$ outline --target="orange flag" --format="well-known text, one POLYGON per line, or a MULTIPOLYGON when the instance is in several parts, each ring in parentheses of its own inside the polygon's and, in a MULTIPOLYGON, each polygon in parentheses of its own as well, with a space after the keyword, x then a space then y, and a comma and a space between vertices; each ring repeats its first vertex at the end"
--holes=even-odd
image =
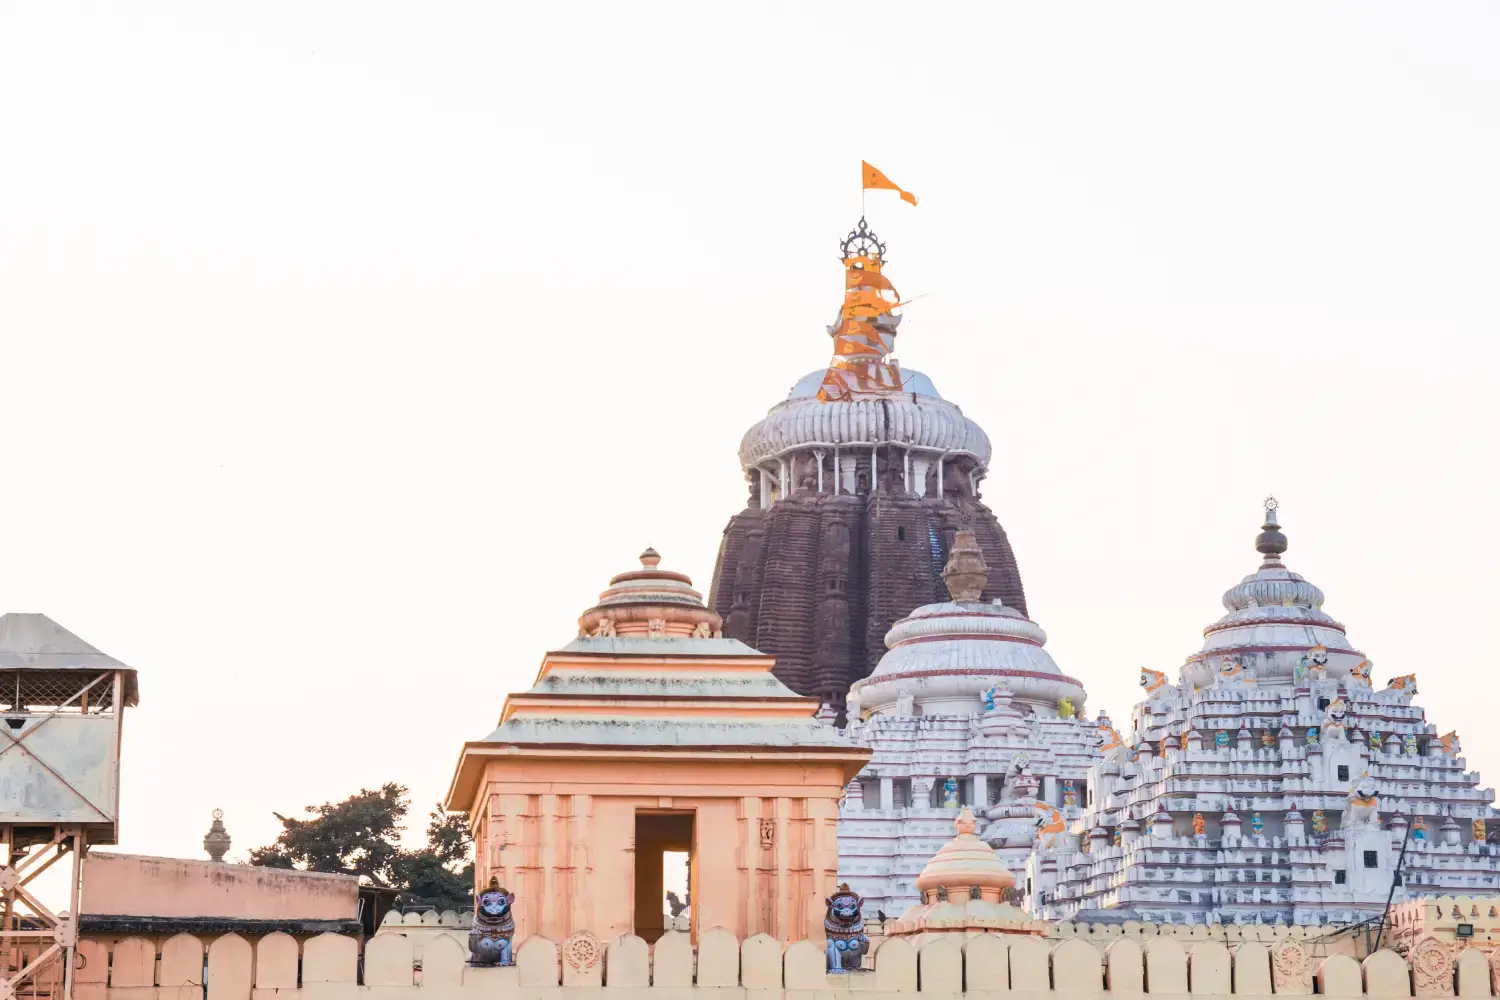
POLYGON ((915 206, 919 203, 917 196, 906 191, 891 181, 880 171, 867 162, 862 161, 862 189, 885 189, 897 191, 903 200, 915 206))

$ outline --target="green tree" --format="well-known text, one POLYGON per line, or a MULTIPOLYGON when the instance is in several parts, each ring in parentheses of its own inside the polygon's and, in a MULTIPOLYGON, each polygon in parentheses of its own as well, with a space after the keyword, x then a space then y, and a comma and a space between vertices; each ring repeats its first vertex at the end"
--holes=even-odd
POLYGON ((259 866, 356 875, 365 883, 402 890, 400 902, 462 911, 472 907, 473 841, 466 815, 444 813, 439 805, 429 817, 426 848, 414 851, 403 849, 398 842, 409 810, 408 788, 393 782, 376 789, 363 789, 343 801, 306 807, 307 818, 297 819, 274 814, 284 827, 273 844, 250 851, 250 863, 259 866))

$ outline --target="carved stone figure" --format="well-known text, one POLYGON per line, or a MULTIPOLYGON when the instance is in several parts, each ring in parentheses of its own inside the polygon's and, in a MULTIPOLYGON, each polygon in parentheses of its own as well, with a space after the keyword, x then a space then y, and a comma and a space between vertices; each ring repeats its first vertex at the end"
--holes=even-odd
POLYGON ((1475 843, 1484 843, 1486 838, 1486 823, 1484 818, 1475 818, 1472 822, 1472 835, 1475 843))
POLYGON ((1453 755, 1461 752, 1460 744, 1458 735, 1456 730, 1438 737, 1438 742, 1442 749, 1442 752, 1447 755, 1453 755))
POLYGON ((1413 821, 1411 829, 1411 835, 1413 840, 1419 842, 1425 842, 1427 838, 1427 834, 1424 817, 1420 816, 1416 816, 1413 821))
POLYGON ((1364 659, 1350 670, 1350 680, 1367 686, 1371 686, 1370 674, 1371 674, 1372 664, 1368 659, 1364 659))
POLYGON ((1065 807, 1071 808, 1077 806, 1077 796, 1075 786, 1072 779, 1065 779, 1063 783, 1063 801, 1065 807))
POLYGON ((1044 850, 1051 850, 1060 847, 1066 831, 1066 823, 1060 810, 1044 802, 1036 802, 1035 806, 1037 830, 1036 845, 1044 850))
POLYGON ((1221 658, 1221 664, 1218 679, 1218 683, 1244 684, 1254 683, 1256 679, 1254 671, 1246 667, 1239 659, 1226 655, 1221 658))
POLYGON ((839 885, 835 895, 826 899, 825 933, 827 940, 827 972, 840 974, 860 968, 860 959, 870 946, 865 932, 861 909, 863 900, 845 883, 839 885))
POLYGON ((1391 679, 1384 690, 1414 696, 1418 693, 1414 672, 1413 674, 1404 675, 1391 679))
POLYGON ((1229 745, 1229 738, 1227 731, 1221 730, 1215 735, 1214 745, 1216 749, 1226 749, 1229 745))
POLYGON ((648 638, 661 638, 665 636, 666 623, 666 619, 650 619, 648 622, 648 638))
POLYGON ((1168 683, 1164 672, 1141 667, 1139 684, 1145 690, 1148 700, 1161 700, 1170 698, 1176 694, 1177 689, 1168 683))
POLYGON ((1370 750, 1374 752, 1380 752, 1382 748, 1382 736, 1379 730, 1371 730, 1368 736, 1370 750))
POLYGON ((515 895, 500 887, 496 878, 491 876, 488 887, 479 894, 474 918, 469 937, 470 964, 482 966, 490 965, 513 966, 512 939, 515 927, 512 909, 515 895))
POLYGON ((1328 652, 1325 646, 1319 644, 1311 648, 1301 659, 1297 671, 1297 678, 1320 679, 1324 677, 1328 659, 1328 652))
POLYGON ((1327 833, 1327 823, 1325 813, 1321 810, 1314 810, 1312 814, 1312 832, 1316 835, 1322 835, 1327 833))
POLYGON ((942 806, 945 808, 959 808, 960 804, 958 798, 958 785, 956 779, 950 776, 944 780, 942 788, 943 792, 942 806))
POLYGON ((896 716, 908 717, 914 714, 914 697, 908 689, 902 689, 898 695, 896 711, 896 716))
POLYGON ((713 630, 711 626, 708 622, 700 622, 695 626, 691 636, 693 638, 713 638, 713 630))
POLYGON ((1379 827, 1378 800, 1376 784, 1366 771, 1351 787, 1346 802, 1343 825, 1347 827, 1364 826, 1379 827))
POLYGON ((1252 812, 1251 829, 1256 836, 1260 836, 1264 831, 1264 821, 1259 811, 1252 812))
POLYGON ((1275 749, 1275 739, 1273 733, 1269 730, 1263 730, 1260 739, 1260 744, 1263 749, 1275 749))
POLYGON ((613 620, 608 618, 601 618, 593 634, 593 637, 610 638, 616 637, 616 629, 613 620))

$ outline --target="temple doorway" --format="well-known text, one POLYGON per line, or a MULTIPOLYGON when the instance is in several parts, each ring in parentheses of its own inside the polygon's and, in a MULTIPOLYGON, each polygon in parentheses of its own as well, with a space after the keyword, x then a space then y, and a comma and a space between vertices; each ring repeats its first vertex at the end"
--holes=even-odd
POLYGON ((634 934, 652 944, 665 933, 669 903, 665 892, 671 888, 681 904, 688 904, 690 915, 696 913, 694 896, 696 859, 694 851, 695 817, 692 811, 637 810, 635 817, 635 877, 634 934))

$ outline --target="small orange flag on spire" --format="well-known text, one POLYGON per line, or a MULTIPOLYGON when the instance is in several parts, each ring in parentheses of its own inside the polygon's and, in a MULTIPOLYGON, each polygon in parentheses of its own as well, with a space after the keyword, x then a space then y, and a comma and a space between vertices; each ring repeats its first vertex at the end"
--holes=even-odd
POLYGON ((915 206, 919 203, 917 196, 901 188, 893 182, 880 171, 865 161, 862 161, 862 189, 885 189, 897 191, 903 200, 915 206))

